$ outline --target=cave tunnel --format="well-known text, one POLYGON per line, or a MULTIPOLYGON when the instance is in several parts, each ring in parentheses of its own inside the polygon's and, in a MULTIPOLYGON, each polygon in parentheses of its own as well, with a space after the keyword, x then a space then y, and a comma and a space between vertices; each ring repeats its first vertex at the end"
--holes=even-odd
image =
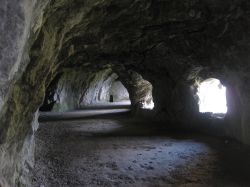
POLYGON ((125 0, 121 1, 107 0, 86 1, 72 0, 0 0, 0 151, 0 187, 19 187, 132 186, 250 186, 250 61, 250 2, 246 0, 225 1, 221 0, 125 0))
POLYGON ((43 104, 39 107, 40 115, 46 116, 51 111, 50 115, 57 114, 51 112, 65 112, 77 110, 80 110, 88 112, 88 109, 113 109, 113 113, 118 111, 114 109, 132 109, 136 107, 140 110, 152 110, 154 106, 152 92, 153 88, 151 83, 143 79, 141 75, 133 70, 131 73, 124 72, 120 70, 123 73, 120 78, 111 68, 107 68, 97 71, 86 70, 86 69, 71 70, 60 73, 54 78, 46 89, 43 104))

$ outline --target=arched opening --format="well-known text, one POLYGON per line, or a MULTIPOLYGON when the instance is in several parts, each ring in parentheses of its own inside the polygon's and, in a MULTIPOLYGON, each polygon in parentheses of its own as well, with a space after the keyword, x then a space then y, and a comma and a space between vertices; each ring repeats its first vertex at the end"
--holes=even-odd
POLYGON ((118 74, 123 85, 128 89, 129 97, 130 98, 132 107, 135 109, 135 108, 140 109, 147 109, 151 110, 154 108, 153 95, 153 87, 151 83, 143 78, 140 74, 133 70, 130 70, 121 69, 117 70, 117 74, 118 74))
POLYGON ((119 80, 115 80, 111 85, 110 89, 109 98, 109 102, 114 103, 126 104, 130 104, 129 94, 127 90, 123 84, 119 80))
POLYGON ((78 109, 85 109, 91 107, 110 107, 114 106, 121 107, 128 107, 131 105, 129 93, 127 89, 120 80, 118 75, 115 73, 113 73, 111 69, 103 69, 105 70, 87 72, 83 70, 68 71, 61 74, 55 78, 47 89, 46 92, 43 104, 40 108, 40 111, 49 112, 49 111, 58 112, 63 112, 70 111, 78 109))
POLYGON ((227 112, 226 90, 226 87, 221 84, 220 80, 213 78, 209 78, 200 83, 198 86, 197 94, 199 98, 199 103, 198 101, 199 107, 199 112, 204 113, 211 113, 219 115, 225 115, 227 112))

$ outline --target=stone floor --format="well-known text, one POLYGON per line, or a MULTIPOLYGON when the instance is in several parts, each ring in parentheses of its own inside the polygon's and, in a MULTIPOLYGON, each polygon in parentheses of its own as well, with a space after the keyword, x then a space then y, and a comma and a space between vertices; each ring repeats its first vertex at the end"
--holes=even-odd
POLYGON ((36 158, 35 173, 33 181, 35 187, 48 187, 113 186, 136 187, 179 186, 250 186, 250 148, 231 141, 206 136, 184 133, 169 132, 159 127, 159 125, 132 118, 127 114, 105 117, 104 116, 91 119, 63 120, 42 122, 36 136, 36 158))

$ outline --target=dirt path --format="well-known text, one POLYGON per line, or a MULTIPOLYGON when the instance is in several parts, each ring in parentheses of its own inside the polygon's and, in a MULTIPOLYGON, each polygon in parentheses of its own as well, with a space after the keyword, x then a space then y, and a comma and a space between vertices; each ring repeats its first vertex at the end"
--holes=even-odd
POLYGON ((64 187, 68 186, 72 187, 89 186, 122 186, 127 187, 134 186, 138 187, 177 186, 250 186, 250 149, 232 142, 227 143, 223 140, 219 140, 214 138, 194 135, 180 134, 169 134, 165 133, 154 125, 126 117, 108 119, 90 119, 73 121, 55 122, 48 122, 42 123, 36 137, 36 161, 34 181, 34 187, 64 187))

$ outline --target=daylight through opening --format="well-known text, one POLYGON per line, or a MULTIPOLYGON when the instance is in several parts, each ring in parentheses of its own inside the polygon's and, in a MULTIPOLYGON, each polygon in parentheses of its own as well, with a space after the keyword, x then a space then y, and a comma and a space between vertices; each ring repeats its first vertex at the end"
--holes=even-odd
POLYGON ((197 94, 199 97, 199 110, 201 113, 210 112, 216 114, 223 114, 227 113, 226 91, 226 87, 221 84, 220 80, 212 78, 211 78, 204 81, 199 85, 197 94))

